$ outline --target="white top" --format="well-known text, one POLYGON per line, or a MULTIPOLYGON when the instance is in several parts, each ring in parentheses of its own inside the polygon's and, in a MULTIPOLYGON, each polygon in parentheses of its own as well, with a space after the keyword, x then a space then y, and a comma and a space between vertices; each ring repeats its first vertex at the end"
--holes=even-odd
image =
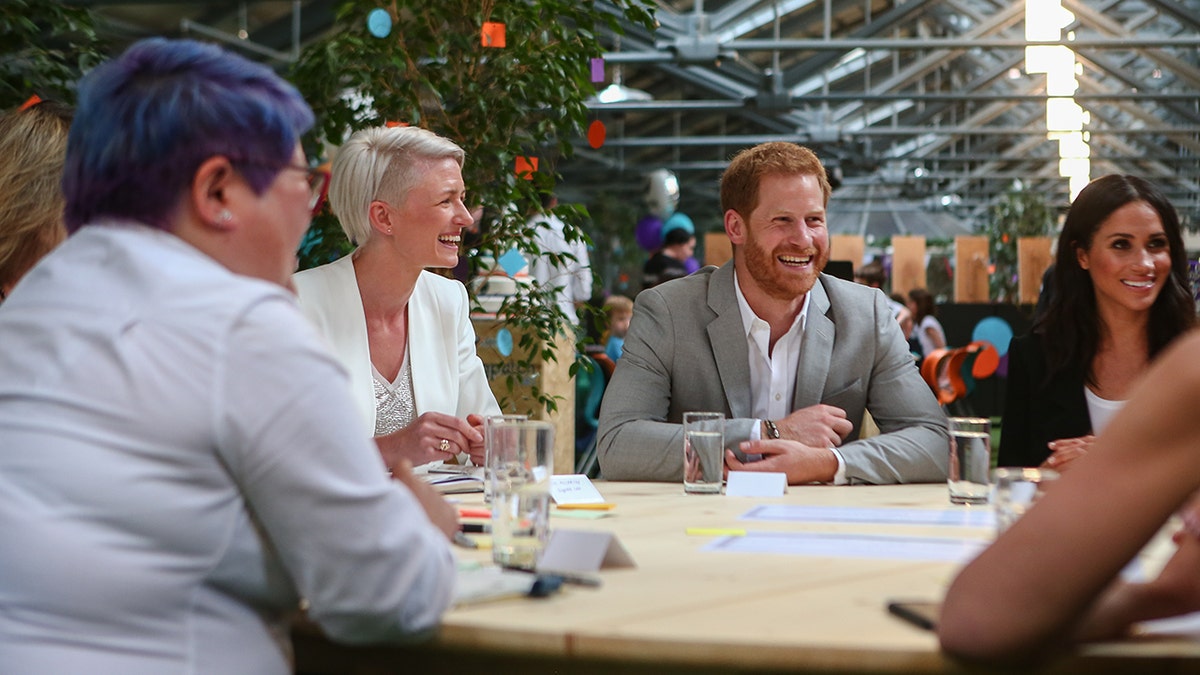
MULTIPOLYGON (((410 361, 416 416, 432 411, 464 418, 469 414, 493 415, 501 412, 489 385, 484 367, 476 352, 476 336, 470 320, 467 293, 462 283, 423 270, 408 303, 409 328, 406 354, 410 361)), ((362 418, 364 433, 373 434, 376 429, 377 407, 365 315, 351 254, 332 263, 298 273, 293 277, 302 309, 328 343, 334 354, 350 374, 352 392, 362 418)))
POLYGON ((567 253, 575 257, 574 261, 564 260, 562 265, 552 265, 545 255, 534 257, 530 265, 530 274, 540 286, 556 288, 557 305, 577 326, 579 322, 575 307, 576 303, 587 302, 591 296, 593 280, 588 251, 585 243, 581 241, 568 242, 564 234, 565 223, 555 215, 541 215, 531 219, 530 224, 536 228, 535 242, 541 251, 560 254, 567 253))
POLYGON ((1111 400, 1103 399, 1093 392, 1085 384, 1084 392, 1093 434, 1098 435, 1107 426, 1109 422, 1125 404, 1124 400, 1111 400))
POLYGON ((285 616, 305 597, 310 615, 334 640, 395 640, 436 625, 453 592, 454 562, 444 536, 431 525, 410 492, 390 480, 348 397, 345 372, 328 353, 287 292, 273 284, 236 275, 171 234, 131 224, 96 224, 84 228, 43 260, 0 308, 0 623, 0 673, 291 673, 285 616))
MULTIPOLYGON (((740 313, 748 342, 752 416, 760 420, 766 419, 777 420, 786 416, 792 412, 802 342, 810 303, 807 293, 801 308, 788 332, 777 340, 774 349, 770 349, 770 325, 754 313, 740 288, 735 270, 734 275, 734 286, 740 313)), ((841 453, 831 447, 839 465, 834 478, 834 484, 845 484, 845 465, 841 453)), ((750 440, 761 440, 761 425, 755 425, 750 432, 750 440)), ((760 457, 754 454, 751 459, 760 457)))
POLYGON ((940 336, 944 346, 946 343, 944 329, 938 320, 932 315, 926 315, 914 329, 922 349, 923 355, 927 357, 931 354, 933 350, 938 348, 927 333, 931 330, 940 336))

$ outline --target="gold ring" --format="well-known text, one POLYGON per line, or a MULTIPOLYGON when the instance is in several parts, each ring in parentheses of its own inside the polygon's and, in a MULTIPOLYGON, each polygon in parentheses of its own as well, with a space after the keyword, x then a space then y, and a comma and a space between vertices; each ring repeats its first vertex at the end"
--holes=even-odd
POLYGON ((450 444, 449 440, 443 438, 440 442, 438 448, 441 452, 449 452, 450 444))

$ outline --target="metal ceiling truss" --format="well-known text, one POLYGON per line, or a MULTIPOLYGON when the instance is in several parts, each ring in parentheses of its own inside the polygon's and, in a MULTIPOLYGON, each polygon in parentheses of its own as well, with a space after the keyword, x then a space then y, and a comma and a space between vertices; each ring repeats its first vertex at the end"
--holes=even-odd
MULTIPOLYGON (((624 84, 652 92, 654 101, 592 105, 599 120, 621 119, 604 147, 563 166, 566 173, 597 177, 587 164, 601 158, 612 182, 636 185, 644 172, 661 166, 679 172, 685 201, 693 184, 709 196, 729 155, 764 140, 790 140, 811 146, 844 176, 830 209, 870 196, 885 211, 904 199, 924 207, 949 203, 952 214, 971 225, 986 217, 988 205, 1019 181, 1061 207, 1068 202, 1068 181, 1058 177, 1057 143, 1046 140, 1044 75, 1024 72, 1024 3, 995 0, 658 0, 660 27, 653 35, 631 29, 606 59, 623 67, 624 84)), ((1116 171, 1143 175, 1160 185, 1191 224, 1200 219, 1200 0, 1064 0, 1064 6, 1076 15, 1066 45, 1075 50, 1081 70, 1076 102, 1091 114, 1092 177, 1116 171)), ((697 205, 719 218, 713 202, 697 205)))

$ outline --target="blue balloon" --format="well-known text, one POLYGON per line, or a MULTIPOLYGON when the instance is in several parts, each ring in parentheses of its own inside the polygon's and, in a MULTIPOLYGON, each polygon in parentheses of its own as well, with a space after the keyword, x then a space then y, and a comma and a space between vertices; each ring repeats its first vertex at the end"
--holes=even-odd
POLYGON ((677 211, 668 217, 661 227, 661 233, 660 244, 668 232, 674 229, 682 228, 690 234, 694 235, 695 231, 694 223, 686 214, 677 211))

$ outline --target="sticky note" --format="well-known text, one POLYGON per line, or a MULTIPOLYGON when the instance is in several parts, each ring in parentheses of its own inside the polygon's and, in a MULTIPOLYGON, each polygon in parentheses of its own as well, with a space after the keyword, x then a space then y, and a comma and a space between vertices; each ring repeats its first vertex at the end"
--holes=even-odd
POLYGON ((594 504, 604 503, 604 498, 586 475, 580 474, 569 474, 551 476, 550 495, 557 505, 594 504))
POLYGON ((771 472, 729 471, 726 487, 726 496, 775 497, 783 496, 786 492, 787 480, 786 474, 771 472))
POLYGON ((589 126, 587 136, 589 145, 594 149, 599 149, 604 143, 606 139, 606 127, 602 121, 598 120, 594 120, 589 126))
POLYGON ((596 57, 590 59, 591 82, 598 83, 605 81, 605 63, 603 58, 596 57))
POLYGON ((515 160, 515 172, 518 176, 528 180, 532 180, 533 175, 538 169, 538 157, 528 157, 518 156, 515 160))
POLYGON ((498 22, 484 22, 481 32, 481 43, 483 47, 502 48, 506 47, 506 39, 505 24, 498 22))
POLYGON ((391 33, 392 27, 392 19, 390 14, 385 9, 377 8, 368 13, 367 22, 368 31, 376 38, 385 38, 391 33))

